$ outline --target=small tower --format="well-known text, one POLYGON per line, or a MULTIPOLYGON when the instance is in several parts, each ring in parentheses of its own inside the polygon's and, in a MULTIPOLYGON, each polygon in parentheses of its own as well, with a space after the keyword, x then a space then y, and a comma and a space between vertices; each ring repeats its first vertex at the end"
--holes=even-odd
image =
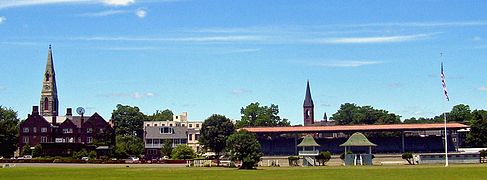
POLYGON ((51 45, 49 45, 46 67, 43 80, 41 93, 40 106, 40 111, 42 116, 58 116, 58 108, 59 106, 58 101, 57 90, 54 66, 52 55, 51 45))
POLYGON ((314 104, 311 95, 309 81, 307 81, 307 84, 305 98, 303 106, 304 125, 305 126, 313 125, 314 123, 314 104))

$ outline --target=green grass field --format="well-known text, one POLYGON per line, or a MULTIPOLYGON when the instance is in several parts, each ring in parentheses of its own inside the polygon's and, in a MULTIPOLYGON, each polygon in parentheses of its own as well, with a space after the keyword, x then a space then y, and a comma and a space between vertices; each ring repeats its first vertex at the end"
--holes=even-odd
POLYGON ((252 179, 355 179, 359 180, 364 179, 435 179, 487 179, 487 165, 453 165, 447 168, 440 165, 430 166, 424 166, 420 165, 412 166, 382 166, 360 167, 291 167, 270 168, 264 167, 255 170, 242 170, 226 168, 172 168, 168 167, 154 168, 141 167, 135 168, 131 167, 115 168, 111 167, 103 168, 94 168, 84 167, 80 168, 66 167, 20 167, 0 169, 0 179, 32 179, 36 180, 43 179, 82 179, 86 180, 91 179, 252 179))

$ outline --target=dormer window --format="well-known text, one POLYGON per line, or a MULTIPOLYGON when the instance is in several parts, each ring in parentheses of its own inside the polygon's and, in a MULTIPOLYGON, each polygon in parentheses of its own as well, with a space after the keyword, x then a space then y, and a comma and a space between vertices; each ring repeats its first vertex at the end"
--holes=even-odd
POLYGON ((174 134, 174 129, 170 127, 161 127, 160 129, 160 133, 163 134, 174 134))

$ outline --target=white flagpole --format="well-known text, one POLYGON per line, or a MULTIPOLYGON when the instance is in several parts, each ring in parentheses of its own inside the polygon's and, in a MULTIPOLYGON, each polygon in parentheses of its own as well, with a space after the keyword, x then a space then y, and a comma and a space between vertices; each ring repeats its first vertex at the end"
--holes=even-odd
POLYGON ((447 137, 447 119, 445 111, 444 114, 444 124, 445 144, 444 142, 445 146, 445 167, 448 167, 448 152, 447 137))
MULTIPOLYGON (((447 132, 447 119, 446 112, 444 112, 444 136, 445 154, 445 167, 448 167, 448 155, 447 132)), ((443 63, 441 63, 441 76, 443 89, 446 97, 447 103, 448 104, 449 99, 446 88, 446 81, 444 76, 443 67, 443 63)), ((442 57, 442 53, 440 53, 441 58, 442 57)))

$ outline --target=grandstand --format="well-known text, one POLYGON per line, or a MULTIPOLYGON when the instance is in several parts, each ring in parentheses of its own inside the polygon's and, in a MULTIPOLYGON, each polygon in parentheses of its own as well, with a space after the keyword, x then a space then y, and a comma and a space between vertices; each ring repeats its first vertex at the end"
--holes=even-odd
MULTIPOLYGON (((297 145, 305 135, 312 135, 320 146, 317 148, 321 151, 329 151, 335 154, 342 153, 344 149, 338 146, 345 142, 349 136, 355 132, 361 132, 365 134, 371 142, 378 145, 372 149, 373 153, 401 153, 405 152, 424 153, 444 152, 444 147, 443 132, 444 124, 400 124, 378 125, 355 125, 315 126, 274 127, 264 127, 242 128, 256 134, 261 146, 263 153, 268 156, 273 155, 297 155, 298 150, 297 145)), ((464 137, 459 130, 468 128, 468 126, 458 123, 447 123, 448 147, 449 151, 454 152, 463 144, 464 137)), ((354 153, 368 152, 368 148, 355 147, 351 149, 354 153)))

